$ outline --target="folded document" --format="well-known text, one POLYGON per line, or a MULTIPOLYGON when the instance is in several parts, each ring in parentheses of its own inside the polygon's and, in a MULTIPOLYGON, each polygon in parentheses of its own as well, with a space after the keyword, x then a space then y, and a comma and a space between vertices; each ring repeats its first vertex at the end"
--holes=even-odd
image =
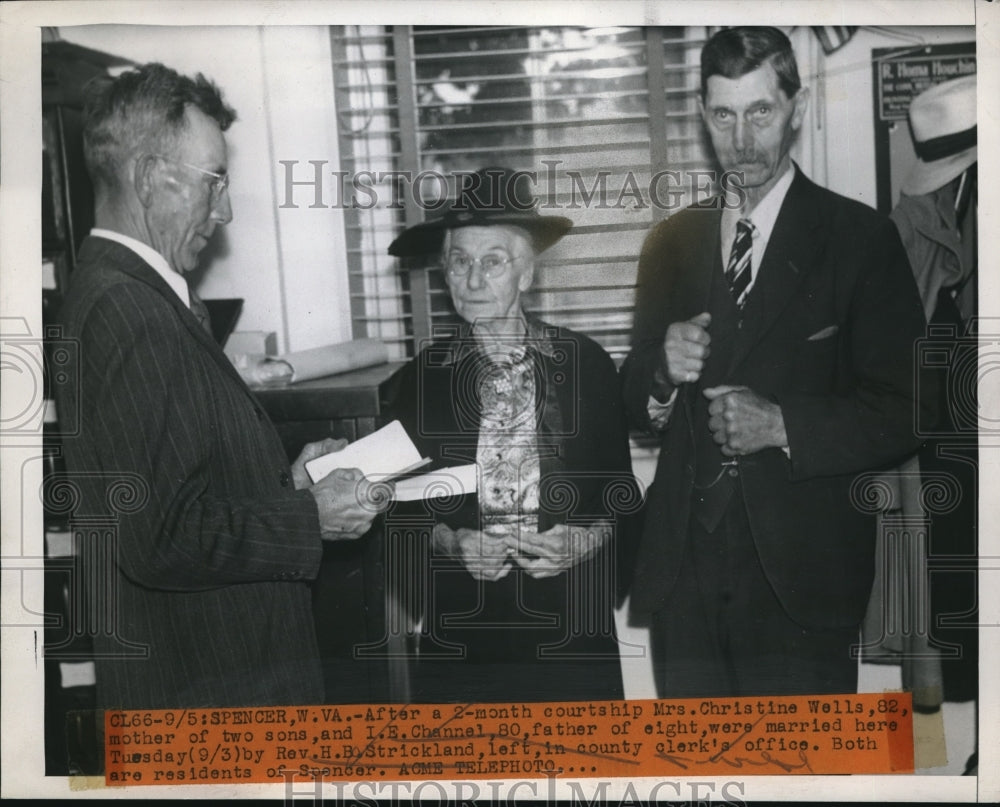
POLYGON ((398 420, 394 420, 384 427, 346 446, 343 450, 330 453, 309 461, 304 465, 314 485, 334 470, 340 468, 357 468, 368 478, 387 479, 417 468, 429 461, 424 459, 398 420))
MULTIPOLYGON (((350 444, 340 451, 332 452, 307 462, 305 468, 314 485, 337 468, 357 468, 371 481, 389 481, 410 473, 431 461, 422 457, 400 422, 396 420, 375 432, 350 444)), ((413 501, 476 492, 477 465, 470 464, 440 470, 397 480, 395 499, 399 501, 413 501)))

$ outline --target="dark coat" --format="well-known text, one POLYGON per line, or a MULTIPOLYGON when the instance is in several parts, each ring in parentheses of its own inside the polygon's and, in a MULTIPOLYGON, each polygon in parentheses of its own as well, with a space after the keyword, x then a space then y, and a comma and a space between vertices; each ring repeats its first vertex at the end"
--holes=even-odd
MULTIPOLYGON (((855 626, 863 616, 873 577, 875 529, 872 503, 853 485, 858 474, 900 459, 919 445, 914 435, 914 343, 925 332, 920 303, 903 248, 891 222, 869 208, 814 185, 796 167, 796 175, 780 210, 727 367, 714 367, 710 356, 704 370, 731 384, 743 384, 781 405, 791 457, 775 447, 740 458, 740 478, 752 533, 765 572, 787 614, 802 624, 816 627, 855 626)), ((686 209, 655 227, 647 236, 640 259, 633 347, 621 371, 627 410, 636 427, 651 428, 646 407, 668 324, 688 319, 707 309, 711 278, 722 276, 719 242, 721 211, 715 203, 686 209)), ((694 407, 708 405, 691 385, 683 385, 665 432, 655 478, 650 488, 631 601, 640 613, 661 609, 675 582, 687 536, 694 475, 694 407)))
MULTIPOLYGON (((476 581, 457 560, 431 555, 430 592, 425 592, 424 633, 415 685, 417 700, 454 699, 468 701, 620 698, 622 687, 614 622, 616 572, 627 560, 630 521, 642 502, 631 472, 627 430, 613 362, 600 346, 580 334, 539 324, 549 335, 549 348, 536 351, 536 399, 541 478, 539 532, 561 523, 588 525, 599 519, 615 522, 614 546, 552 578, 536 579, 516 567, 499 582, 476 581), (464 662, 448 662, 449 648, 463 647, 464 662)), ((390 414, 399 418, 421 451, 439 467, 475 462, 481 409, 475 389, 484 357, 459 336, 428 346, 393 378, 390 414)), ((480 529, 478 497, 473 494, 421 505, 418 509, 432 523, 439 520, 454 528, 480 529)), ((414 517, 414 507, 397 507, 386 515, 388 530, 414 517)))
POLYGON ((102 582, 90 592, 96 617, 110 608, 115 631, 99 630, 95 641, 99 706, 109 708, 174 708, 322 702, 323 693, 307 580, 315 577, 322 554, 317 507, 309 491, 294 491, 286 456, 272 424, 217 344, 162 278, 132 251, 110 240, 91 237, 84 241, 61 316, 66 338, 79 340, 78 386, 68 385, 58 402, 59 411, 79 412, 79 434, 65 441, 67 469, 81 496, 72 523, 82 529, 88 516, 102 516, 110 526, 103 540, 91 529, 84 539, 90 579, 102 582), (96 562, 97 541, 111 541, 107 563, 96 562), (118 480, 125 480, 124 496, 107 494, 118 480))

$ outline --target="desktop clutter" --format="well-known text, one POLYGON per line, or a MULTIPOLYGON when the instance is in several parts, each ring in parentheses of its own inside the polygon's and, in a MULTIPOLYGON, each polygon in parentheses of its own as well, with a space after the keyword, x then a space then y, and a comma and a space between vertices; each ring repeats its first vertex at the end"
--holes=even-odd
POLYGON ((378 339, 361 339, 277 355, 275 333, 249 332, 233 332, 225 344, 225 353, 250 387, 277 387, 383 364, 389 361, 388 347, 378 339))

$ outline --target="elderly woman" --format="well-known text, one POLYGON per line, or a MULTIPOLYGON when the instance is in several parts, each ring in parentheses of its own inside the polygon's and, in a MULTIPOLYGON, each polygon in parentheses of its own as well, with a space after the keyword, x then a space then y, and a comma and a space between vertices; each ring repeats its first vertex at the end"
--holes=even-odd
MULTIPOLYGON (((424 349, 395 376, 389 412, 400 419, 421 452, 441 466, 477 464, 477 493, 424 502, 420 513, 433 520, 427 569, 418 570, 423 587, 419 656, 413 681, 413 700, 474 702, 619 698, 623 692, 614 620, 617 544, 624 542, 624 516, 638 510, 639 496, 631 470, 627 436, 614 364, 600 346, 581 334, 548 325, 524 313, 521 297, 532 285, 536 255, 557 241, 572 225, 566 218, 539 215, 532 205, 528 178, 505 169, 485 169, 470 176, 457 202, 439 219, 407 229, 389 246, 391 255, 429 258, 441 264, 456 312, 464 322, 424 349)), ((387 521, 414 516, 398 506, 387 521)))

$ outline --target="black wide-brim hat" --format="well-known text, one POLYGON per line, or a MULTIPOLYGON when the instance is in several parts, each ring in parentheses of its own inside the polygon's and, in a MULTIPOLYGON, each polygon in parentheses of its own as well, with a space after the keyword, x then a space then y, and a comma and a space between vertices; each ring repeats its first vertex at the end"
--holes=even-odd
POLYGON ((532 190, 533 175, 529 172, 515 171, 509 168, 482 168, 473 173, 463 175, 463 183, 456 200, 452 202, 441 217, 412 226, 403 231, 389 246, 388 254, 399 257, 417 257, 438 254, 442 248, 444 235, 447 230, 471 226, 511 225, 521 228, 528 233, 536 254, 555 244, 572 226, 572 220, 561 216, 544 216, 539 213, 532 190))

